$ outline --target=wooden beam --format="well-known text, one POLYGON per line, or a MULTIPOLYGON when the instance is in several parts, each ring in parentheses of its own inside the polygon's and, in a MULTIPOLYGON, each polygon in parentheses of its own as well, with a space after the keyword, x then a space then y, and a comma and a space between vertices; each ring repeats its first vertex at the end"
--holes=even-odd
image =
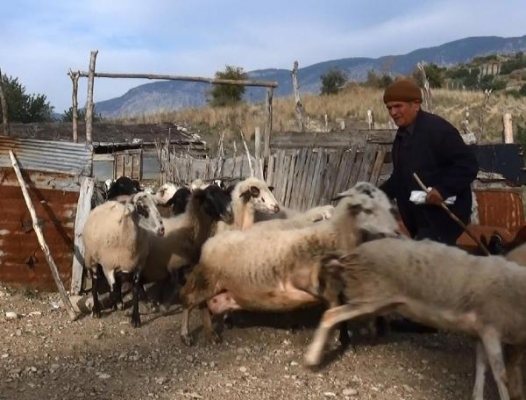
POLYGON ((88 86, 87 90, 88 94, 86 106, 86 112, 85 116, 86 122, 86 142, 91 145, 92 141, 93 114, 94 103, 93 102, 93 95, 94 81, 96 61, 98 50, 92 51, 91 52, 88 77, 88 86))
POLYGON ((10 149, 9 152, 12 165, 14 169, 22 191, 26 204, 31 216, 33 224, 33 228, 36 234, 42 250, 45 256, 58 289, 62 301, 72 321, 77 319, 78 315, 74 310, 66 291, 60 278, 57 267, 51 254, 44 237, 34 208, 24 180, 19 167, 14 153, 10 149))
MULTIPOLYGON (((195 82, 201 82, 213 84, 225 84, 249 86, 274 88, 278 86, 278 83, 274 81, 241 80, 220 79, 208 78, 204 77, 186 76, 159 74, 135 73, 114 73, 96 72, 93 77, 102 78, 121 78, 144 79, 165 80, 169 80, 195 82)), ((81 77, 90 77, 89 72, 81 71, 79 73, 81 77)))
POLYGON ((77 206, 74 233, 74 253, 72 269, 71 288, 70 290, 71 294, 76 295, 80 294, 82 287, 82 283, 84 268, 84 246, 82 236, 84 225, 91 210, 91 201, 94 189, 94 179, 90 177, 85 177, 81 184, 79 197, 77 206))

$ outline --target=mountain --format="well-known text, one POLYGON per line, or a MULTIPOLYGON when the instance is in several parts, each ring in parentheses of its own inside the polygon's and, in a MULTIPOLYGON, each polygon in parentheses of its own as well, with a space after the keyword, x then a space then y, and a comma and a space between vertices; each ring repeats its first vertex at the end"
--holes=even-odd
MULTIPOLYGON (((495 36, 471 37, 450 42, 438 46, 419 49, 403 55, 389 55, 377 58, 347 58, 322 62, 299 69, 298 76, 301 93, 318 93, 320 88, 320 76, 335 66, 346 72, 349 80, 360 81, 365 79, 369 70, 389 70, 394 74, 409 74, 419 61, 424 61, 447 67, 468 62, 475 57, 493 54, 511 54, 521 51, 526 51, 526 36, 505 38, 495 36)), ((152 83, 144 84, 131 89, 121 97, 95 103, 97 112, 106 117, 128 116, 153 112, 162 110, 166 111, 189 107, 201 107, 206 105, 206 91, 210 89, 210 84, 178 81, 160 81, 152 83)), ((247 72, 251 79, 277 81, 278 85, 274 92, 275 97, 292 95, 292 82, 290 69, 264 69, 247 72)), ((245 100, 249 102, 263 101, 267 89, 248 87, 245 93, 245 100)))

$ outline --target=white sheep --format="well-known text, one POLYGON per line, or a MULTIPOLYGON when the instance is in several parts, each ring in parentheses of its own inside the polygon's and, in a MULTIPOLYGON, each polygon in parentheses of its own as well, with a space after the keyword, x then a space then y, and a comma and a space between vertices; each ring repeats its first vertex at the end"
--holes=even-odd
MULTIPOLYGON (((378 235, 398 235, 399 226, 392 214, 392 205, 383 192, 369 183, 361 182, 351 189, 341 194, 332 219, 323 221, 306 228, 291 230, 264 230, 228 231, 209 239, 204 245, 199 263, 189 275, 186 285, 182 288, 180 295, 184 309, 181 333, 181 338, 186 345, 192 342, 188 329, 189 310, 206 301, 211 312, 218 315, 236 309, 284 311, 319 303, 319 299, 304 290, 309 287, 311 270, 317 265, 317 258, 328 251, 351 249, 358 243, 378 235)), ((204 311, 203 322, 207 338, 216 341, 220 339, 211 329, 210 315, 204 311)))
MULTIPOLYGON (((396 312, 407 318, 423 324, 468 334, 477 338, 477 374, 487 357, 497 384, 501 399, 509 399, 506 370, 502 354, 502 343, 514 346, 523 346, 526 342, 526 269, 499 256, 484 257, 472 255, 458 248, 427 240, 420 241, 388 238, 364 243, 341 257, 328 257, 319 267, 319 273, 312 279, 313 285, 312 294, 327 298, 344 297, 347 304, 326 310, 305 357, 305 363, 308 367, 320 364, 323 348, 334 325, 357 317, 396 312)), ((482 400, 482 390, 475 385, 472 399, 482 400)))
POLYGON ((233 219, 232 223, 228 224, 222 221, 217 224, 216 234, 229 230, 235 229, 240 230, 245 230, 251 227, 254 223, 255 213, 258 212, 265 214, 274 214, 279 212, 280 208, 277 201, 269 188, 264 181, 254 177, 251 177, 237 183, 231 192, 233 219))
POLYGON ((91 211, 84 226, 82 237, 85 249, 84 258, 84 265, 92 274, 93 316, 100 317, 100 304, 98 300, 98 264, 101 268, 110 286, 113 307, 122 308, 121 285, 120 277, 115 274, 133 274, 133 309, 131 322, 134 327, 140 326, 140 318, 138 308, 138 295, 140 275, 143 268, 150 249, 148 237, 150 232, 154 232, 158 236, 164 236, 164 226, 152 196, 148 193, 140 192, 131 196, 124 202, 108 201, 98 206, 91 211))

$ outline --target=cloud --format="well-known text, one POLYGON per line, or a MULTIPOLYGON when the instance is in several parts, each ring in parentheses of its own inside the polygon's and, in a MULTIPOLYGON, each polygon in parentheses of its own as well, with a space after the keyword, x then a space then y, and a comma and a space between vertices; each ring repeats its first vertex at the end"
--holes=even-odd
MULTIPOLYGON (((150 0, 146 2, 137 0, 87 0, 79 3, 66 0, 19 0, 5 4, 0 17, 0 39, 3 49, 0 66, 5 73, 18 77, 29 93, 44 93, 59 113, 71 105, 71 81, 66 74, 69 68, 87 70, 91 50, 98 49, 97 70, 108 72, 142 72, 210 76, 228 64, 243 67, 246 71, 265 68, 292 68, 293 60, 298 60, 301 67, 332 59, 367 56, 376 57, 391 54, 403 54, 421 47, 434 46, 465 37, 487 35, 520 36, 525 34, 526 7, 522 6, 523 0, 506 0, 499 2, 488 0, 475 1, 431 0, 425 2, 413 0, 398 0, 395 8, 392 2, 356 0, 351 3, 338 0, 268 1, 264 2, 197 0, 190 1, 150 0)), ((96 79, 95 99, 99 101, 122 95, 126 90, 148 81, 96 79)), ((86 93, 86 79, 80 79, 79 104, 84 105, 86 93)))

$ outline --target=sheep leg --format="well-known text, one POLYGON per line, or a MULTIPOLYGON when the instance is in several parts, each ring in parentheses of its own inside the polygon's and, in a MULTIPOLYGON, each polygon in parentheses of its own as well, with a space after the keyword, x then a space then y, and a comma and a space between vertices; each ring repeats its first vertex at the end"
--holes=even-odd
POLYGON ((472 400, 483 400, 483 395, 485 380, 485 376, 488 362, 482 341, 477 340, 476 345, 476 369, 475 382, 472 394, 472 400))
POLYGON ((141 324, 139 310, 139 288, 141 284, 140 281, 140 274, 141 272, 139 268, 134 271, 133 276, 133 307, 131 317, 131 323, 134 328, 138 328, 141 324))
POLYGON ((347 304, 325 311, 311 343, 304 358, 304 365, 308 367, 313 367, 320 364, 323 350, 329 335, 334 326, 342 322, 364 315, 372 315, 378 312, 390 309, 396 305, 394 300, 390 299, 379 299, 361 303, 347 304))
POLYGON ((92 296, 93 300, 92 315, 95 318, 100 318, 101 316, 101 306, 98 297, 99 282, 98 277, 98 271, 100 267, 100 266, 96 265, 95 269, 90 269, 92 284, 92 296))
POLYGON ((492 328, 484 329, 480 335, 484 348, 487 357, 493 374, 494 379, 497 384, 498 389, 501 400, 510 400, 509 393, 507 387, 507 376, 502 351, 502 346, 500 341, 500 337, 496 330, 492 328))
POLYGON ((522 373, 521 367, 524 348, 522 346, 506 345, 504 346, 506 369, 508 380, 508 387, 511 400, 524 400, 522 373))
POLYGON ((194 307, 188 308, 185 307, 182 312, 181 323, 181 330, 180 337, 182 342, 187 346, 192 346, 194 342, 192 337, 189 332, 189 320, 191 309, 194 307))
POLYGON ((122 296, 122 275, 120 274, 114 276, 114 282, 111 288, 112 306, 113 310, 117 310, 115 309, 121 310, 124 308, 124 304, 122 296))
POLYGON ((206 303, 202 303, 200 307, 201 309, 201 313, 203 329, 203 333, 208 341, 216 344, 222 342, 221 338, 218 333, 214 330, 211 315, 209 309, 206 303))

